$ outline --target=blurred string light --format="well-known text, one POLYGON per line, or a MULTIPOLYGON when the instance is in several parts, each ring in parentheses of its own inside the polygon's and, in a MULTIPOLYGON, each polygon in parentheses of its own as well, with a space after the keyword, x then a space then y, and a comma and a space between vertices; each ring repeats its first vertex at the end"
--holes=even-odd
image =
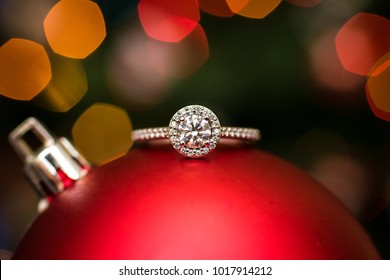
POLYGON ((373 70, 369 74, 366 86, 366 92, 369 103, 372 110, 376 116, 390 122, 390 52, 383 57, 374 65, 373 70))
POLYGON ((62 0, 57 3, 49 12, 44 21, 44 28, 47 39, 53 51, 61 55, 72 58, 84 58, 91 54, 102 42, 106 35, 105 24, 104 18, 97 4, 88 0, 62 0))
MULTIPOLYGON (((309 50, 310 63, 312 70, 312 72, 317 81, 323 86, 334 91, 337 91, 337 96, 341 92, 349 93, 350 98, 352 94, 356 96, 354 89, 364 84, 365 78, 354 74, 344 69, 338 58, 334 42, 334 39, 337 33, 337 30, 327 30, 315 38, 309 50)), ((327 95, 332 92, 327 91, 327 95)))
POLYGON ((162 0, 140 0, 138 7, 138 12, 140 20, 145 31, 150 37, 159 40, 169 42, 178 42, 185 38, 198 24, 200 17, 199 8, 197 0, 174 0, 170 1, 162 0))
POLYGON ((269 0, 265 1, 253 0, 226 0, 226 2, 230 8, 233 12, 242 16, 250 18, 261 19, 265 17, 273 11, 281 2, 281 0, 269 0))
POLYGON ((147 36, 143 30, 139 27, 132 25, 119 36, 116 46, 113 51, 113 57, 109 59, 110 63, 108 71, 109 84, 115 97, 121 101, 126 103, 131 107, 145 108, 154 105, 166 95, 169 87, 173 81, 172 79, 185 78, 191 75, 195 72, 207 61, 209 54, 208 44, 206 36, 201 26, 197 25, 187 37, 177 43, 159 41, 147 36))
POLYGON ((72 130, 73 141, 75 145, 88 161, 96 165, 102 165, 114 160, 125 155, 132 146, 132 124, 125 110, 113 105, 97 103, 93 105, 82 114, 75 123, 72 130))
POLYGON ((39 44, 29 40, 21 39, 11 39, 2 46, 0 48, 0 94, 12 99, 21 100, 30 100, 43 90, 49 82, 52 76, 50 62, 47 54, 44 48, 39 44))
POLYGON ((307 7, 309 8, 317 6, 323 0, 283 0, 285 1, 292 4, 302 7, 307 7))
POLYGON ((374 64, 390 50, 390 20, 375 14, 359 13, 346 22, 342 27, 336 37, 336 47, 339 58, 342 64, 347 70, 359 75, 367 76, 368 75, 374 64))
POLYGON ((234 15, 235 15, 235 13, 231 11, 230 7, 228 5, 225 0, 198 0, 199 6, 201 10, 212 15, 222 17, 230 17, 234 15))
POLYGON ((25 0, 0 0, 0 24, 3 28, 3 32, 8 35, 14 37, 18 37, 33 40, 41 43, 45 43, 45 36, 42 22, 47 14, 54 4, 53 0, 41 0, 37 1, 25 0))
POLYGON ((81 61, 64 57, 55 54, 51 54, 50 57, 52 69, 52 78, 50 82, 43 91, 33 99, 34 103, 47 110, 58 112, 66 112, 79 102, 88 90, 88 86, 86 74, 83 65, 81 61))

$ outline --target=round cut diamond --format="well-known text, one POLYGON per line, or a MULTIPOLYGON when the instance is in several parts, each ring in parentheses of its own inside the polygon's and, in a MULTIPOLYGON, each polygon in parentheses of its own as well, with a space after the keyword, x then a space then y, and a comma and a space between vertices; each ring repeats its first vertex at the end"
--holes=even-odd
POLYGON ((171 135, 170 141, 175 148, 177 150, 182 154, 189 157, 200 157, 206 155, 209 151, 213 150, 221 135, 221 128, 217 117, 207 108, 197 105, 188 106, 180 110, 173 116, 169 126, 170 128, 169 134, 171 135), (211 142, 215 145, 210 146, 211 142))
POLYGON ((209 141, 211 137, 211 127, 209 121, 200 115, 195 114, 191 115, 185 117, 184 120, 179 123, 177 131, 180 143, 184 143, 185 146, 191 148, 200 148, 205 146, 209 141))

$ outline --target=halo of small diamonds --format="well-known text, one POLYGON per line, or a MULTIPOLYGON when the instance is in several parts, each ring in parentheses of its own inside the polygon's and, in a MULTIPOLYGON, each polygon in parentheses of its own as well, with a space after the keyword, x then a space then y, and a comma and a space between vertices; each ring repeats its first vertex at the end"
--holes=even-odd
POLYGON ((169 131, 168 133, 170 142, 176 151, 187 157, 196 158, 202 157, 214 150, 221 136, 221 126, 217 117, 210 109, 199 105, 191 105, 183 108, 176 112, 169 123, 169 131))

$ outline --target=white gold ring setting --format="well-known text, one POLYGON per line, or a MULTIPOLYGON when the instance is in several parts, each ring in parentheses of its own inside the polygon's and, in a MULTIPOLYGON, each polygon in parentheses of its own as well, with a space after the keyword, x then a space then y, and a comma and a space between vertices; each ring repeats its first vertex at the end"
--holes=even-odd
POLYGON ((168 127, 164 127, 140 129, 133 131, 133 142, 144 142, 153 140, 168 139, 175 150, 184 156, 192 158, 199 158, 204 156, 215 149, 221 138, 233 139, 251 143, 258 141, 261 137, 260 130, 253 128, 229 127, 221 126, 217 116, 209 109, 203 106, 197 105, 190 105, 181 109, 174 114, 170 122, 168 127))

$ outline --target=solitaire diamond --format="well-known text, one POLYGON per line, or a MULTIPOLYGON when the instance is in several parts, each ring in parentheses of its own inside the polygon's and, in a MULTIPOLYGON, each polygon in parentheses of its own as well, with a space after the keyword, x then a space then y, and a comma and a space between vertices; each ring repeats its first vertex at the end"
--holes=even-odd
POLYGON ((218 119, 212 111, 202 106, 196 105, 192 105, 181 109, 173 116, 169 126, 170 141, 174 148, 182 154, 189 157, 201 157, 205 155, 215 148, 215 144, 219 141, 221 134, 221 127, 218 119))
POLYGON ((210 141, 211 135, 211 127, 209 121, 204 117, 200 115, 195 114, 191 115, 185 117, 183 121, 181 121, 178 127, 178 132, 179 142, 182 143, 187 147, 192 148, 201 148, 205 146, 210 141))

